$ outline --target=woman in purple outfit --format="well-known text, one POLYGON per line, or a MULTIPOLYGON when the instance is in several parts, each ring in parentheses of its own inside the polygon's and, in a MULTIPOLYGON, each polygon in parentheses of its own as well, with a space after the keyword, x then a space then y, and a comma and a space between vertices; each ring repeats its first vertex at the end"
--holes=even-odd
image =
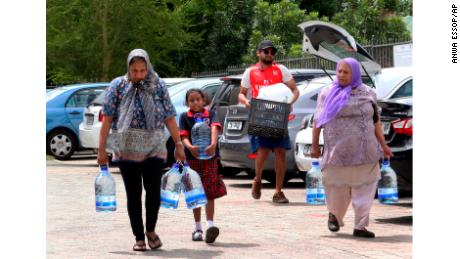
POLYGON ((353 236, 374 238, 376 234, 366 229, 369 223, 369 215, 373 202, 378 181, 380 177, 379 160, 382 156, 387 157, 393 156, 390 148, 386 145, 380 122, 380 111, 377 105, 375 91, 366 85, 362 83, 359 62, 352 58, 346 58, 339 61, 336 69, 337 77, 331 85, 322 90, 319 96, 313 123, 312 149, 311 156, 316 159, 320 156, 319 141, 320 131, 324 128, 324 152, 322 162, 323 182, 325 189, 327 207, 329 211, 328 227, 331 232, 339 232, 340 226, 344 226, 343 220, 351 200, 355 215, 353 236))

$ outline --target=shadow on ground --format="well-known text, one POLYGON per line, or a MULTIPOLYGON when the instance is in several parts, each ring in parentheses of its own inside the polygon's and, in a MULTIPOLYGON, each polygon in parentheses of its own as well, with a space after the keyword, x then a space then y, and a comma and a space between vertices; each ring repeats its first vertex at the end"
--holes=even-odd
POLYGON ((412 241, 412 235, 403 235, 383 236, 379 236, 379 233, 375 233, 377 237, 373 238, 367 238, 355 237, 350 233, 337 233, 339 234, 325 235, 321 236, 321 238, 338 239, 352 239, 358 241, 364 242, 385 243, 397 243, 404 242, 411 243, 412 241))
POLYGON ((109 252, 112 254, 131 256, 145 256, 152 257, 173 258, 190 258, 194 259, 209 258, 220 256, 223 252, 218 250, 204 250, 186 249, 182 249, 164 250, 160 249, 155 251, 149 250, 145 252, 133 252, 119 251, 109 252))
POLYGON ((403 217, 387 218, 379 218, 375 219, 377 223, 378 224, 394 224, 411 226, 413 222, 413 217, 411 216, 401 216, 403 217))

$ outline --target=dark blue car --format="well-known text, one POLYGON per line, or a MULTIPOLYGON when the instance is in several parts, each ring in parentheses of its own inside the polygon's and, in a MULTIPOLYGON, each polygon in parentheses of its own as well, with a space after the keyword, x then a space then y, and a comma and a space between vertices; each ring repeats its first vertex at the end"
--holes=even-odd
POLYGON ((80 149, 79 134, 78 128, 83 119, 83 110, 97 95, 103 92, 110 83, 86 83, 84 84, 70 85, 56 88, 46 93, 46 148, 47 154, 53 155, 56 159, 67 159, 71 157, 75 150, 80 149))

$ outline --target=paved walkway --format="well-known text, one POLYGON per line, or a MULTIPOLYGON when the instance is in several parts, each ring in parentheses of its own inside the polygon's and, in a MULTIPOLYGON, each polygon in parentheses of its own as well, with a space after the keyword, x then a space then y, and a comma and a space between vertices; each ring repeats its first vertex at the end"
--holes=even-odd
POLYGON ((135 252, 131 250, 134 240, 129 224, 126 208, 126 199, 122 180, 117 168, 112 169, 116 180, 118 209, 116 213, 96 213, 94 207, 94 180, 98 170, 94 158, 65 161, 47 161, 47 258, 129 258, 143 256, 163 258, 412 258, 412 198, 402 198, 396 206, 380 205, 376 199, 371 215, 370 229, 376 233, 376 239, 357 239, 352 236, 353 226, 353 213, 351 206, 345 219, 345 225, 338 234, 329 232, 326 225, 327 211, 325 206, 307 206, 304 201, 305 190, 304 185, 300 180, 288 183, 284 191, 291 203, 284 205, 275 205, 270 202, 275 188, 265 182, 262 192, 261 200, 255 201, 250 195, 250 180, 243 175, 224 179, 228 189, 228 195, 216 201, 216 224, 222 232, 214 244, 208 245, 203 242, 191 242, 191 236, 194 226, 192 212, 186 208, 182 195, 178 210, 173 211, 161 208, 157 229, 164 245, 159 251, 135 252))

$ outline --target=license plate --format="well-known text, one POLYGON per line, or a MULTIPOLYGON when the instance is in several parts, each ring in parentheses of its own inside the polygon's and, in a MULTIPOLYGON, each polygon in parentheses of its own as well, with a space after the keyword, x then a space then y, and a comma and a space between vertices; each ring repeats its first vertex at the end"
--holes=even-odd
POLYGON ((388 122, 382 122, 382 130, 384 135, 390 134, 389 133, 391 127, 391 124, 388 122))
POLYGON ((92 115, 86 115, 86 124, 89 125, 93 125, 94 121, 94 116, 92 115))
POLYGON ((229 121, 227 127, 230 130, 241 130, 242 128, 242 122, 240 121, 229 121))

